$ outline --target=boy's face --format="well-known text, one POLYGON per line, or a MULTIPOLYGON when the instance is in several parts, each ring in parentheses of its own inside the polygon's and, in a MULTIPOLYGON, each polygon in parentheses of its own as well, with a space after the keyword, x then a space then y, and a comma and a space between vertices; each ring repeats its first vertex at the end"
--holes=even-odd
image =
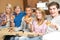
POLYGON ((27 15, 31 15, 32 13, 32 9, 30 8, 26 8, 26 13, 27 15))
POLYGON ((50 6, 49 9, 50 15, 53 17, 57 15, 58 14, 58 10, 56 6, 57 5, 52 5, 54 6, 50 6))

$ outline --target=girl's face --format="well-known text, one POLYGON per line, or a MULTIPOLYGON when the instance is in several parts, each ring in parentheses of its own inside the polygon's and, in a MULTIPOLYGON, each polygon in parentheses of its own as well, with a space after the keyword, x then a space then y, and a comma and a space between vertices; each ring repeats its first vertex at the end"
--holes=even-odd
POLYGON ((42 19, 42 15, 41 11, 37 10, 36 11, 36 16, 38 19, 42 19))
POLYGON ((8 13, 11 13, 11 8, 7 6, 5 10, 7 14, 8 13))
POLYGON ((20 12, 20 7, 18 5, 15 9, 15 13, 19 14, 20 12))

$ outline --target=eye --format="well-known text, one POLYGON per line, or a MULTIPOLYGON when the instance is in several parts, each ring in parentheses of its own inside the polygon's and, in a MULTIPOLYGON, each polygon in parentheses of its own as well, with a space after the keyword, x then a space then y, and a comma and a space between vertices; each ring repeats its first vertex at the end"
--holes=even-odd
POLYGON ((52 9, 55 10, 55 8, 52 9))
POLYGON ((53 9, 48 9, 51 10, 53 9))

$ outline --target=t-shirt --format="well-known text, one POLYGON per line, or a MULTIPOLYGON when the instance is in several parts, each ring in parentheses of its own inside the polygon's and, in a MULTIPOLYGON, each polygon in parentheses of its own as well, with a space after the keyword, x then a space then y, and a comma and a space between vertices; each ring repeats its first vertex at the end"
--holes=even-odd
POLYGON ((42 40, 60 40, 60 32, 59 31, 55 31, 44 35, 42 38, 42 40))
POLYGON ((37 21, 33 21, 33 26, 34 30, 33 31, 37 33, 45 33, 47 28, 46 21, 46 20, 42 23, 44 24, 39 25, 38 26, 37 21))
MULTIPOLYGON (((46 17, 48 21, 52 21, 50 22, 54 24, 58 27, 58 30, 60 30, 60 15, 53 18, 49 15, 46 17)), ((48 30, 53 31, 55 31, 53 28, 49 27, 48 30)))
POLYGON ((19 27, 21 24, 22 19, 24 15, 27 15, 23 12, 20 12, 17 16, 16 14, 14 19, 15 27, 19 27))
POLYGON ((42 37, 43 40, 60 40, 60 15, 58 16, 57 16, 53 18, 52 18, 51 22, 57 25, 58 29, 58 31, 54 31, 47 34, 42 37))
POLYGON ((7 17, 6 19, 6 14, 2 13, 0 16, 0 22, 1 25, 0 26, 6 26, 5 25, 7 24, 3 24, 2 23, 4 21, 6 21, 7 17))
POLYGON ((60 15, 56 17, 54 17, 51 21, 51 22, 57 25, 59 31, 60 29, 60 15))

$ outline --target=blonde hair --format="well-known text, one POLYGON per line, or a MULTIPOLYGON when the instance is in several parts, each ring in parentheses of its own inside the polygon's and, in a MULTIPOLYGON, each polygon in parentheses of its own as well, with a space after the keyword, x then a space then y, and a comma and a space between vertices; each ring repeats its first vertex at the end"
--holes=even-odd
MULTIPOLYGON (((5 9, 6 10, 7 7, 9 7, 11 11, 10 13, 12 13, 13 10, 12 10, 12 7, 11 4, 8 3, 8 4, 7 3, 5 9)), ((6 12, 6 11, 5 11, 6 12)))
POLYGON ((40 25, 44 22, 45 18, 45 14, 46 15, 44 10, 42 9, 44 8, 37 8, 36 10, 40 11, 42 15, 42 18, 39 22, 37 17, 36 20, 37 18, 38 25, 40 25))

